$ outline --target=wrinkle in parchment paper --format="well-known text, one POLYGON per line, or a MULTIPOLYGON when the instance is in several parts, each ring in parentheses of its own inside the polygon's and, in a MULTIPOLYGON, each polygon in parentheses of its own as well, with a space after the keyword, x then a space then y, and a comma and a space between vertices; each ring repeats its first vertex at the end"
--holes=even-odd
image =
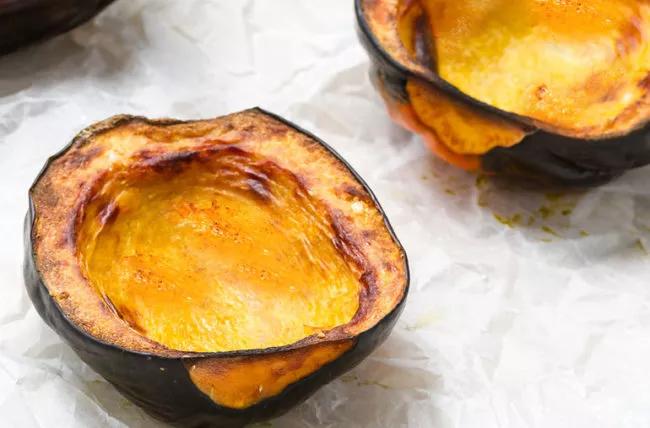
POLYGON ((359 367, 319 391, 315 396, 283 418, 261 426, 286 427, 486 428, 533 427, 650 427, 650 222, 649 169, 637 170, 601 188, 583 192, 533 191, 500 181, 461 172, 433 158, 417 138, 391 124, 367 77, 368 60, 356 41, 352 1, 120 0, 89 24, 68 35, 0 59, 0 229, 0 403, 0 425, 10 427, 160 427, 80 361, 38 317, 22 288, 22 220, 27 207, 27 188, 47 157, 61 148, 83 127, 117 113, 193 118, 216 116, 258 105, 282 115, 316 133, 346 157, 377 193, 408 253, 412 272, 412 289, 404 315, 386 343, 359 367))

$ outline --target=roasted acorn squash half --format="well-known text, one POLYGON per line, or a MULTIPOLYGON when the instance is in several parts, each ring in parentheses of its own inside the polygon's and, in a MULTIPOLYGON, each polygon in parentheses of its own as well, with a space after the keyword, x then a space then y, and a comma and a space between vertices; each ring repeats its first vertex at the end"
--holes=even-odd
POLYGON ((360 38, 373 60, 372 78, 387 104, 390 114, 398 123, 423 136, 434 152, 449 162, 466 169, 526 177, 549 182, 576 185, 597 185, 629 169, 650 163, 650 2, 635 0, 596 0, 590 1, 510 0, 355 0, 360 38))
POLYGON ((401 311, 408 288, 407 258, 371 191, 343 160, 320 140, 274 115, 255 109, 211 120, 187 122, 118 116, 84 130, 62 152, 50 159, 30 191, 30 208, 26 221, 25 279, 29 294, 39 313, 86 362, 125 395, 155 417, 183 426, 236 426, 277 416, 305 399, 320 386, 356 365, 386 338, 401 311))
POLYGON ((0 0, 0 54, 7 53, 34 42, 52 37, 68 31, 84 23, 100 12, 115 0, 0 0))

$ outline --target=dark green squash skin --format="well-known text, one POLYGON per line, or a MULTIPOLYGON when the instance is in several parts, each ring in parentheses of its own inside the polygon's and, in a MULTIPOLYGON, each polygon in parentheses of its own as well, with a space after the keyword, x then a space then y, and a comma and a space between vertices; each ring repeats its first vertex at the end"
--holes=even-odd
POLYGON ((552 184, 562 184, 580 187, 587 187, 603 184, 631 169, 650 164, 650 127, 647 126, 622 137, 600 140, 583 140, 564 137, 539 131, 526 137, 522 142, 510 148, 494 148, 482 157, 482 166, 485 171, 552 184))
POLYGON ((571 138, 531 127, 530 119, 502 111, 473 99, 467 96, 443 80, 424 79, 395 61, 380 45, 373 35, 363 15, 362 0, 356 0, 357 32, 360 41, 371 59, 371 79, 377 88, 383 88, 384 94, 400 102, 409 102, 409 96, 406 89, 408 79, 417 79, 431 85, 458 100, 480 111, 488 112, 520 125, 530 132, 521 142, 511 148, 495 148, 481 156, 481 169, 486 172, 552 186, 589 187, 603 184, 631 169, 650 164, 650 123, 625 135, 612 138, 597 140, 571 138))
POLYGON ((25 46, 44 39, 50 38, 68 31, 84 23, 100 12, 115 0, 6 0, 0 2, 0 55, 8 53, 25 46))
MULTIPOLYGON (((69 320, 50 294, 39 272, 33 247, 32 235, 36 212, 30 195, 29 208, 24 225, 24 248, 25 252, 23 270, 25 285, 29 296, 40 316, 77 354, 81 359, 109 382, 121 393, 153 417, 179 427, 199 428, 218 427, 234 428, 280 416, 306 400, 321 387, 358 365, 362 361, 388 337, 404 307, 409 287, 409 268, 406 254, 376 198, 367 185, 345 160, 328 145, 312 134, 276 115, 259 109, 264 113, 288 125, 318 142, 343 163, 366 190, 384 218, 386 226, 403 256, 406 270, 406 283, 402 298, 395 308, 375 326, 355 337, 352 348, 335 360, 308 376, 286 387, 281 393, 242 410, 219 406, 193 384, 186 367, 196 361, 223 356, 233 357, 283 352, 284 348, 223 353, 204 353, 178 358, 172 358, 126 350, 98 340, 85 332, 69 320)), ((48 160, 32 187, 37 183, 53 160, 61 156, 71 147, 72 143, 48 160)), ((164 123, 173 124, 180 122, 171 120, 164 123)))

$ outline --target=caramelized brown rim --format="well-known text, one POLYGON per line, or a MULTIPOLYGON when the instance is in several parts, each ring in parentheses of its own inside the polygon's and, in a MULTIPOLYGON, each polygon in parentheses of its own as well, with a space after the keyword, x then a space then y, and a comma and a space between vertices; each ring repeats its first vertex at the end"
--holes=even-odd
MULTIPOLYGON (((64 149, 49 159, 30 189, 30 209, 32 225, 31 239, 34 246, 33 256, 37 263, 37 273, 42 282, 47 288, 60 311, 75 329, 87 337, 104 345, 139 354, 160 356, 166 358, 193 357, 226 357, 269 354, 302 348, 319 343, 331 343, 351 339, 371 329, 400 307, 408 291, 409 276, 406 255, 376 198, 365 183, 341 157, 321 140, 284 119, 259 109, 254 109, 208 121, 182 121, 170 119, 152 120, 140 117, 126 116, 117 116, 95 125, 83 131, 64 149), (372 306, 376 291, 381 292, 380 287, 399 287, 399 293, 391 304, 390 308, 382 313, 375 313, 374 321, 367 325, 362 325, 375 308, 362 305, 352 321, 327 332, 324 337, 315 335, 286 346, 270 348, 225 352, 204 352, 200 353, 171 350, 133 331, 141 340, 138 346, 127 346, 123 343, 99 337, 80 323, 74 308, 66 307, 65 300, 70 297, 64 291, 62 295, 53 294, 43 274, 43 264, 38 256, 40 239, 38 233, 38 201, 42 202, 43 196, 39 191, 39 186, 50 171, 63 161, 87 163, 92 160, 83 157, 75 159, 65 158, 71 151, 85 147, 92 143, 94 139, 122 127, 137 124, 162 130, 175 125, 203 124, 243 117, 258 122, 262 120, 267 125, 282 127, 283 131, 306 140, 327 154, 358 187, 349 189, 353 196, 367 198, 368 204, 381 217, 382 229, 399 255, 400 266, 392 265, 391 269, 400 271, 399 284, 377 284, 378 278, 370 269, 362 279, 367 286, 374 285, 375 291, 368 296, 360 296, 360 299, 368 298, 372 306), (361 326, 358 330, 348 328, 361 326)), ((330 212, 339 239, 344 236, 343 242, 351 238, 343 222, 330 212)), ((101 317, 108 315, 115 318, 113 313, 102 312, 101 317)), ((77 215, 71 212, 76 221, 77 215)))

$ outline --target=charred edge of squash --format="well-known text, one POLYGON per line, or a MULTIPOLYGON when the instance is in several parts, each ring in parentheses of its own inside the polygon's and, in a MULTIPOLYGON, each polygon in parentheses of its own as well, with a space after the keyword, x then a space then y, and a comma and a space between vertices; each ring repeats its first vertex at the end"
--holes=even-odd
MULTIPOLYGON (((65 154, 74 146, 84 147, 88 141, 115 128, 132 123, 141 123, 154 126, 166 127, 181 124, 189 124, 203 121, 199 120, 186 121, 174 119, 150 119, 143 117, 124 115, 118 115, 84 129, 65 147, 59 152, 49 158, 30 188, 30 204, 32 204, 31 193, 53 162, 65 154)), ((376 197, 367 184, 341 156, 332 148, 316 136, 281 117, 260 108, 255 108, 250 110, 267 116, 291 128, 316 142, 324 148, 344 167, 350 172, 353 177, 365 190, 370 197, 370 202, 382 217, 387 230, 400 251, 406 270, 407 282, 402 294, 402 300, 408 293, 408 260, 405 252, 376 197)), ((294 349, 312 344, 319 343, 316 337, 308 337, 291 345, 260 350, 252 350, 215 353, 198 353, 173 351, 169 353, 172 358, 178 355, 196 355, 219 356, 253 355, 294 349)), ((355 248, 362 243, 350 241, 349 236, 345 231, 345 224, 336 212, 330 212, 329 216, 338 236, 338 245, 353 262, 363 264, 362 260, 354 256, 356 252, 355 248)), ((75 230, 81 219, 79 215, 94 193, 94 188, 100 184, 101 179, 87 185, 82 191, 83 195, 80 199, 80 204, 70 216, 70 226, 65 240, 69 245, 73 245, 76 238, 75 230)), ((373 296, 372 290, 377 288, 376 280, 372 272, 368 272, 362 279, 367 295, 362 296, 368 303, 372 302, 373 296)), ((201 154, 192 152, 179 155, 175 155, 162 160, 168 162, 185 161, 201 154)), ((364 309, 369 305, 361 305, 360 309, 353 320, 345 325, 351 325, 358 318, 364 314, 364 309)), ((339 340, 347 338, 334 329, 332 339, 339 340)))
MULTIPOLYGON (((250 404, 248 408, 234 409, 217 404, 193 382, 187 368, 207 360, 262 358, 278 353, 305 350, 317 343, 312 337, 285 347, 218 353, 193 353, 179 352, 163 353, 128 350, 96 338, 74 323, 63 310, 59 302, 49 291, 36 264, 36 254, 33 246, 36 214, 32 193, 34 188, 54 162, 75 145, 82 147, 93 138, 127 123, 140 122, 161 127, 194 121, 163 119, 154 120, 126 115, 116 116, 92 126, 79 133, 68 146, 49 158, 37 176, 29 191, 29 210, 25 220, 25 259, 24 270, 25 282, 31 299, 42 318, 70 344, 80 357, 123 393, 156 417, 183 425, 217 421, 225 426, 233 421, 238 425, 243 421, 247 422, 264 419, 272 415, 276 416, 288 410, 296 403, 305 399, 320 386, 357 364, 385 339, 402 310, 408 293, 410 276, 407 256, 375 195, 363 180, 339 154, 319 138, 279 116, 257 108, 252 111, 265 115, 301 133, 321 145, 339 162, 344 166, 365 191, 382 218, 387 231, 400 253, 404 263, 405 280, 401 296, 390 311, 382 316, 377 324, 355 336, 351 346, 337 349, 342 353, 332 360, 322 360, 315 370, 298 379, 286 383, 278 394, 250 404), (178 409, 179 396, 175 391, 176 387, 187 390, 187 397, 180 400, 188 413, 178 409), (154 360, 162 366, 152 371, 146 364, 154 360), (103 354, 110 354, 114 360, 104 358, 103 354), (160 404, 151 398, 160 396, 160 404), (173 376, 164 379, 166 373, 173 376)), ((340 346, 341 340, 319 344, 340 346)))
MULTIPOLYGON (((362 242, 348 231, 348 223, 344 215, 314 200, 312 202, 325 216, 333 231, 333 243, 338 252, 361 272, 357 311, 350 321, 327 331, 326 336, 328 341, 340 340, 349 337, 346 329, 353 326, 370 311, 380 292, 375 269, 367 263, 360 249, 362 242)), ((140 180, 154 174, 163 178, 170 178, 182 173, 189 165, 207 164, 217 155, 236 155, 254 163, 258 162, 252 153, 235 146, 216 146, 209 141, 205 144, 186 151, 167 152, 163 149, 158 151, 147 149, 135 152, 128 170, 129 180, 140 180)), ((301 197, 306 197, 309 192, 307 185, 301 177, 269 160, 265 160, 258 165, 259 173, 247 172, 251 175, 248 181, 249 191, 263 202, 269 202, 272 198, 269 188, 269 178, 281 172, 289 176, 299 190, 301 197)), ((87 208, 94 200, 98 190, 104 183, 106 174, 102 174, 85 188, 76 208, 70 213, 69 225, 66 236, 66 242, 71 246, 77 246, 78 234, 88 212, 87 208)), ((106 303, 115 315, 121 318, 132 328, 151 341, 123 307, 118 310, 108 296, 104 296, 106 303)), ((115 217, 119 209, 111 201, 96 213, 101 223, 105 224, 115 217)), ((284 349, 288 347, 306 346, 319 342, 319 335, 311 335, 291 344, 278 347, 270 347, 264 349, 284 349)), ((342 190, 342 198, 367 199, 366 195, 360 194, 353 188, 342 190)), ((375 206, 371 201, 367 200, 370 206, 375 206)), ((183 351, 189 355, 193 351, 183 351)), ((82 155, 82 160, 87 161, 86 157, 82 155)), ((221 354, 229 351, 217 352, 221 354)))
MULTIPOLYGON (((417 48, 418 60, 413 60, 398 34, 397 23, 399 13, 408 13, 413 5, 413 0, 399 11, 397 0, 390 0, 396 10, 386 10, 385 5, 389 0, 355 0, 355 11, 357 19, 357 33, 362 44, 377 68, 381 69, 383 75, 396 76, 405 82, 411 79, 423 81, 429 84, 437 90, 459 103, 465 104, 469 108, 510 123, 514 126, 518 126, 527 133, 531 134, 538 131, 548 135, 555 135, 562 138, 587 142, 608 142, 623 139, 630 133, 638 134, 650 134, 650 118, 645 121, 641 121, 633 128, 605 135, 601 137, 582 138, 574 135, 570 136, 564 135, 567 131, 527 116, 502 110, 470 96, 442 78, 427 65, 421 63, 422 60, 435 61, 435 53, 429 51, 425 52, 416 46, 417 40, 412 48, 417 48), (397 59, 385 49, 382 43, 374 33, 370 22, 371 18, 377 20, 390 33, 391 41, 399 40, 399 46, 391 46, 401 58, 397 59)), ((638 85, 647 86, 648 77, 638 85)), ((650 93, 642 102, 647 103, 650 98, 650 93)))

